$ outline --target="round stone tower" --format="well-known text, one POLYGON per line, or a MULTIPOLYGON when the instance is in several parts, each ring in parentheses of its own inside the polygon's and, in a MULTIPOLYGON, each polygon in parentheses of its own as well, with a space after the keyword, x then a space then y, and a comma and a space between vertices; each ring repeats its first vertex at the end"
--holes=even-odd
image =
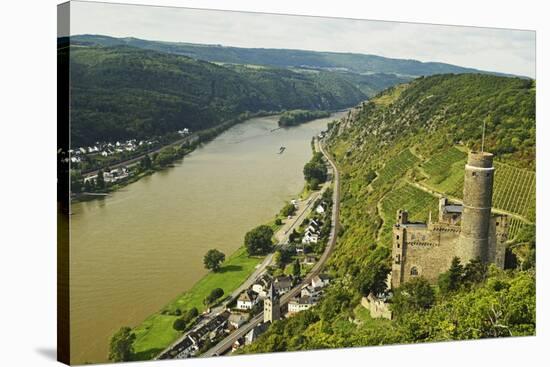
POLYGON ((494 174, 493 159, 493 155, 486 152, 470 152, 468 156, 468 161, 465 167, 464 187, 463 196, 463 211, 461 221, 461 232, 459 240, 458 256, 463 264, 472 259, 479 257, 482 261, 487 262, 489 242, 489 228, 491 220, 491 212, 494 174))

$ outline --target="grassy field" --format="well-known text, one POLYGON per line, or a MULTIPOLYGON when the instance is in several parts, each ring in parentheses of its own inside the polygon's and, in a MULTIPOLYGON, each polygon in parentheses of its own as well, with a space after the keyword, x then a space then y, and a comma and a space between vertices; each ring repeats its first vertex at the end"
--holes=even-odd
POLYGON ((452 148, 437 154, 432 157, 421 166, 424 172, 429 176, 428 183, 431 186, 435 187, 449 195, 461 198, 464 178, 464 166, 466 162, 467 154, 452 146, 452 148))
POLYGON ((171 344, 181 334, 174 330, 172 326, 177 317, 172 315, 164 315, 160 312, 164 310, 174 311, 177 307, 184 312, 196 306, 201 311, 205 309, 203 302, 204 298, 215 288, 222 288, 226 296, 236 289, 254 270, 257 265, 261 262, 262 258, 258 257, 248 257, 245 248, 241 247, 225 261, 220 271, 216 273, 210 272, 205 276, 188 291, 181 295, 169 304, 162 310, 152 315, 134 329, 136 336, 136 340, 134 344, 135 359, 140 360, 150 359, 171 344))
POLYGON ((434 220, 437 217, 438 199, 430 194, 415 187, 409 184, 404 185, 390 192, 382 199, 380 207, 382 217, 384 222, 380 234, 380 240, 384 245, 391 246, 392 227, 396 220, 396 213, 400 208, 409 211, 409 221, 420 221, 425 222, 428 218, 431 209, 434 220))
POLYGON ((378 171, 378 176, 372 183, 373 188, 378 188, 386 183, 391 182, 398 178, 400 178, 420 160, 414 155, 413 155, 409 149, 405 149, 395 157, 386 163, 383 168, 378 171))

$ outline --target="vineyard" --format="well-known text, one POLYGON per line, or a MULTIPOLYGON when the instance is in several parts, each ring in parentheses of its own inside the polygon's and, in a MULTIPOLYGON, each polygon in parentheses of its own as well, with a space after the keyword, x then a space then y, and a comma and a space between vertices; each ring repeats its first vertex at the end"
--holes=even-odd
POLYGON ((385 184, 392 182, 397 178, 401 177, 420 160, 414 155, 413 155, 409 149, 404 150, 395 157, 385 164, 385 165, 378 173, 378 177, 373 181, 372 185, 375 189, 379 188, 385 184))
POLYGON ((438 199, 430 194, 409 184, 406 184, 390 192, 382 199, 380 207, 381 215, 383 219, 383 223, 380 235, 380 240, 384 245, 391 246, 392 227, 396 220, 396 212, 400 209, 406 209, 409 213, 409 220, 423 222, 427 222, 431 210, 433 216, 437 219, 438 207, 438 199))
POLYGON ((536 207, 535 202, 535 192, 536 182, 535 173, 530 171, 520 169, 503 164, 495 163, 495 182, 493 198, 493 207, 508 211, 519 215, 530 221, 535 221, 535 211, 536 207))
MULTIPOLYGON (((524 170, 501 163, 495 162, 495 179, 493 197, 493 204, 494 208, 504 210, 518 215, 523 217, 528 221, 535 221, 535 172, 524 170)), ((440 192, 462 199, 464 167, 466 155, 455 147, 434 156, 421 166, 425 173, 430 177, 426 180, 426 184, 440 192)))

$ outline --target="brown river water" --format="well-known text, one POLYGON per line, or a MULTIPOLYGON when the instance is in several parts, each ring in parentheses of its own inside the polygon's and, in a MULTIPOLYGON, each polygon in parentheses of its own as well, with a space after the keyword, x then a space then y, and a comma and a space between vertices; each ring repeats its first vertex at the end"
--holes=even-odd
POLYGON ((204 253, 212 247, 229 254, 241 246, 244 235, 248 230, 272 218, 285 203, 301 191, 304 184, 302 170, 304 165, 311 157, 311 137, 326 128, 327 123, 343 115, 337 112, 329 118, 320 119, 294 127, 276 130, 278 116, 254 118, 233 127, 209 143, 199 148, 172 167, 142 179, 114 193, 108 198, 73 204, 71 220, 71 358, 74 363, 103 362, 107 360, 109 337, 122 326, 134 326, 189 288, 206 273, 202 261, 204 253), (283 154, 278 154, 280 146, 287 147, 283 154))

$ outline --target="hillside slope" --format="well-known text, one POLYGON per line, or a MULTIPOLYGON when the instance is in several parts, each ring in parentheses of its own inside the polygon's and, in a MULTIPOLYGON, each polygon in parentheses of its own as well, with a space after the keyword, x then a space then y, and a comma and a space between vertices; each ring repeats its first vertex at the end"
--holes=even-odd
POLYGON ((286 109, 309 109, 332 110, 348 107, 366 99, 366 95, 345 78, 326 73, 304 74, 282 69, 233 67, 229 68, 191 58, 124 46, 105 47, 97 46, 73 46, 70 53, 71 79, 71 104, 72 145, 90 144, 98 140, 112 141, 116 139, 149 137, 153 135, 161 135, 187 127, 194 131, 215 126, 244 112, 275 111, 286 109))
MULTIPOLYGON (((408 84, 391 88, 351 111, 348 116, 330 126, 327 143, 339 166, 341 181, 341 230, 337 245, 329 261, 329 271, 335 279, 318 306, 275 324, 257 342, 244 349, 245 353, 452 340, 506 336, 533 335, 535 330, 535 242, 534 213, 535 125, 535 91, 533 82, 519 79, 474 74, 468 75, 443 75, 417 79, 408 84), (359 303, 362 296, 368 294, 376 278, 384 280, 390 264, 391 232, 397 209, 409 209, 410 220, 427 220, 430 211, 437 213, 438 195, 450 195, 459 201, 461 194, 461 180, 467 149, 479 149, 484 118, 487 124, 486 150, 496 153, 495 206, 513 217, 513 233, 507 245, 507 266, 510 270, 487 269, 474 264, 469 267, 483 275, 464 280, 457 290, 447 293, 435 286, 432 302, 422 307, 409 303, 409 309, 396 308, 397 320, 373 320, 359 303)), ((407 289, 404 297, 394 299, 394 304, 405 305, 411 294, 407 289)))

